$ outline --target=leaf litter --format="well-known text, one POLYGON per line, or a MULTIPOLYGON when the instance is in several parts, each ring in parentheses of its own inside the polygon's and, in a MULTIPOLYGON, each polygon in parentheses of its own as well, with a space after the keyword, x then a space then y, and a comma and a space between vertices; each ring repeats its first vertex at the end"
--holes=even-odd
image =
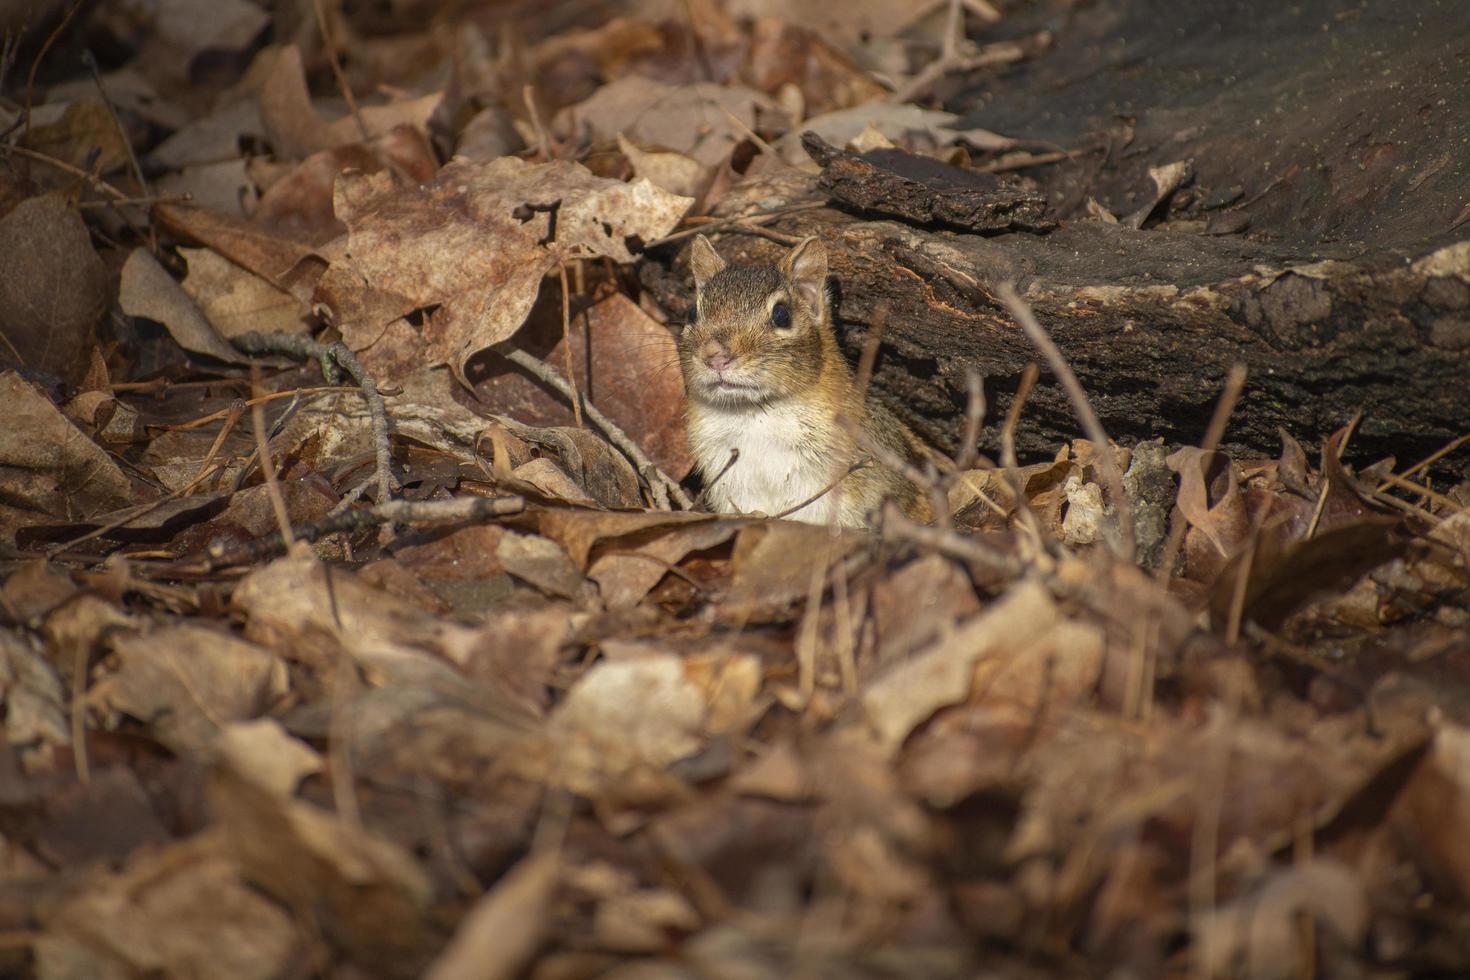
MULTIPOLYGON (((39 84, 30 119, 7 96, 0 173, 0 395, 12 411, 0 442, 0 686, 3 697, 7 976, 582 976, 1453 976, 1470 962, 1457 922, 1470 895, 1462 829, 1469 817, 1470 491, 1390 460, 1354 467, 1349 426, 1326 441, 1316 462, 1285 432, 1280 459, 1236 459, 1205 445, 1119 447, 1079 438, 1047 460, 941 467, 928 477, 949 518, 930 529, 891 519, 872 535, 688 508, 676 320, 637 279, 703 227, 759 234, 760 212, 715 226, 711 211, 729 191, 779 201, 782 167, 809 167, 802 132, 855 152, 904 152, 983 171, 1027 140, 956 127, 958 116, 888 96, 944 76, 914 56, 934 48, 936 8, 706 2, 505 31, 476 16, 448 25, 401 6, 170 3, 86 7, 71 28, 108 41, 105 74, 39 84), (1112 537, 1126 507, 1144 568, 1118 557, 1112 537)), ((1156 175, 1160 200, 1186 179, 1183 163, 1156 175)), ((988 4, 965 4, 975 22, 1002 16, 988 4)))

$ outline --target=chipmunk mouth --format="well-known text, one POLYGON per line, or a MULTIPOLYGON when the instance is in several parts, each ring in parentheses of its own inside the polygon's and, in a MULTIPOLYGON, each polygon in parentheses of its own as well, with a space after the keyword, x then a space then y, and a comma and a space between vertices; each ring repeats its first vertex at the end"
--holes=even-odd
POLYGON ((747 403, 760 401, 765 395, 764 387, 755 383, 724 377, 714 376, 705 378, 702 387, 706 400, 719 404, 747 403))

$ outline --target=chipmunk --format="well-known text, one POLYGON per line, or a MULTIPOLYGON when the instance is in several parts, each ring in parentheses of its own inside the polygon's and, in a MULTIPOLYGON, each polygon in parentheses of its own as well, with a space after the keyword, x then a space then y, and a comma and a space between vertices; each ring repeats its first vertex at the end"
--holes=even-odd
POLYGON ((697 236, 690 255, 697 297, 677 344, 688 399, 687 422, 690 444, 711 510, 784 516, 811 523, 867 528, 885 499, 893 499, 910 518, 927 522, 934 518, 928 497, 908 479, 865 452, 852 427, 909 464, 919 465, 923 448, 911 431, 883 406, 862 398, 832 332, 826 245, 814 236, 801 241, 774 266, 728 266, 706 237, 697 236))

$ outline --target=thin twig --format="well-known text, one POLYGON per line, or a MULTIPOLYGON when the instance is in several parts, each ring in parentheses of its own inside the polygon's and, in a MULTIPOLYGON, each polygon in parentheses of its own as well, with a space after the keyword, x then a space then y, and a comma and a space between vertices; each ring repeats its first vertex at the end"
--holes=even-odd
POLYGON ((1016 393, 1009 407, 1001 435, 1001 462, 1003 475, 1013 495, 1014 508, 1020 516, 1020 525, 1029 537, 1035 554, 1044 553, 1045 541, 1040 523, 1026 498, 1015 447, 1016 433, 1025 404, 1039 377, 1039 370, 1036 364, 1028 363, 1019 379, 1016 393))
POLYGON ((229 417, 212 444, 194 478, 186 485, 154 501, 129 509, 114 519, 77 537, 64 542, 49 550, 46 555, 49 560, 54 560, 79 545, 123 527, 157 510, 170 502, 188 495, 220 467, 215 460, 227 436, 244 412, 245 404, 238 400, 227 410, 229 417))
POLYGON ((962 535, 957 532, 918 523, 904 515, 897 506, 885 507, 884 520, 884 535, 907 541, 936 551, 948 557, 968 562, 1009 579, 1022 575, 1026 568, 1019 559, 985 546, 978 538, 962 535))
MULTIPOLYGON (((413 525, 468 522, 521 513, 526 503, 520 496, 489 497, 463 496, 444 500, 420 501, 392 500, 369 507, 345 512, 318 522, 306 523, 293 528, 294 537, 302 541, 313 542, 331 534, 387 524, 413 525)), ((280 538, 270 535, 242 546, 215 548, 204 562, 203 571, 210 572, 229 567, 253 563, 280 551, 280 538)))
MULTIPOLYGON (((723 228, 739 225, 757 226, 777 220, 782 217, 798 212, 828 207, 826 200, 792 205, 765 212, 750 215, 708 219, 647 243, 645 250, 684 239, 693 235, 713 232, 723 228)), ((695 217, 686 221, 697 221, 695 217)))
MULTIPOLYGON (((1396 486, 1423 499, 1437 504, 1455 513, 1462 511, 1463 507, 1450 498, 1419 484, 1394 474, 1390 473, 1384 476, 1384 484, 1396 486)), ((1387 496, 1380 491, 1375 491, 1375 497, 1387 496)))
POLYGON ((362 139, 365 143, 372 138, 341 65, 334 42, 330 35, 323 7, 321 0, 313 0, 316 18, 324 49, 328 57, 331 68, 348 108, 358 127, 362 139))
POLYGON ((391 470, 391 449, 386 406, 375 379, 367 372, 355 355, 344 343, 321 344, 308 337, 283 333, 263 334, 253 331, 232 338, 233 345, 249 355, 283 354, 301 359, 315 359, 321 364, 324 375, 330 383, 337 380, 338 366, 351 376, 361 390, 371 418, 375 452, 378 503, 392 500, 395 481, 391 470))
MULTIPOLYGON (((684 510, 693 509, 693 503, 680 485, 661 470, 625 432, 588 400, 584 400, 585 415, 604 435, 611 443, 629 458, 654 497, 655 507, 668 510, 670 497, 684 510)), ((575 388, 553 368, 524 350, 512 349, 503 353, 507 359, 551 387, 570 400, 577 397, 575 388)))
POLYGON ((540 152, 546 161, 551 161, 553 157, 550 140, 540 118, 540 114, 535 101, 533 85, 524 85, 522 92, 523 102, 528 112, 533 129, 537 137, 540 152))
POLYGON ((87 5, 85 0, 76 0, 67 11, 65 15, 47 37, 33 61, 28 73, 24 109, 24 136, 29 137, 31 131, 32 109, 33 105, 35 80, 40 66, 51 48, 66 29, 80 9, 87 5))
MULTIPOLYGON (((770 516, 776 519, 784 519, 815 502, 832 491, 853 473, 867 465, 868 459, 859 459, 846 468, 843 472, 815 494, 796 504, 791 506, 780 512, 770 516)), ((834 520, 836 516, 836 508, 833 508, 834 520)))
MULTIPOLYGON (((1402 478, 1409 478, 1426 469, 1434 463, 1470 442, 1470 432, 1451 441, 1427 457, 1412 466, 1398 475, 1402 478)), ((1377 489, 1381 491, 1387 489, 1388 483, 1386 478, 1377 489)))
POLYGON ((21 146, 0 143, 0 152, 13 154, 42 163, 87 181, 97 190, 113 198, 113 204, 122 204, 130 201, 130 196, 94 174, 68 162, 40 152, 21 146))
POLYGON ((565 262, 561 262, 558 267, 561 291, 563 348, 566 376, 573 392, 571 399, 576 426, 580 429, 584 427, 581 404, 582 400, 576 386, 570 332, 570 305, 569 290, 565 262))
POLYGON ((1076 376, 1058 348, 1038 322, 1029 307, 1016 291, 1013 284, 1006 282, 997 287, 997 295, 1016 321, 1043 356, 1062 385, 1087 436, 1097 449, 1098 457, 1108 484, 1118 522, 1118 534, 1110 541, 1116 554, 1128 561, 1132 561, 1135 553, 1134 526, 1130 503, 1127 498, 1120 470, 1109 439, 1076 376))
POLYGON ((954 458, 955 472, 960 473, 973 468, 978 455, 978 442, 987 408, 983 387, 983 378, 977 369, 970 367, 966 371, 966 381, 967 401, 965 421, 960 443, 954 458))
MULTIPOLYGON (((266 432, 263 406, 257 402, 251 409, 252 424, 256 441, 257 453, 265 486, 279 529, 283 546, 288 548, 295 542, 291 530, 289 514, 276 477, 275 466, 270 453, 266 432)), ((252 373, 252 382, 258 382, 259 374, 258 368, 253 368, 252 373)))
POLYGON ((91 74, 100 98, 110 117, 126 150, 132 172, 145 198, 151 196, 151 191, 131 142, 118 114, 107 94, 97 63, 90 50, 83 51, 83 61, 91 74))

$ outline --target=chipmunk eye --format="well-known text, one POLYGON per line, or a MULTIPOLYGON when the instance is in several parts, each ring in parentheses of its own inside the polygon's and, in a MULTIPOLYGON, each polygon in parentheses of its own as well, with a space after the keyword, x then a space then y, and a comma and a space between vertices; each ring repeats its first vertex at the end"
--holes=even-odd
POLYGON ((694 326, 698 321, 698 311, 697 306, 691 306, 688 311, 686 317, 686 326, 694 326))
POLYGON ((770 315, 771 322, 773 326, 779 329, 785 329, 790 327, 791 321, 791 315, 788 307, 785 303, 779 302, 772 307, 770 315))

